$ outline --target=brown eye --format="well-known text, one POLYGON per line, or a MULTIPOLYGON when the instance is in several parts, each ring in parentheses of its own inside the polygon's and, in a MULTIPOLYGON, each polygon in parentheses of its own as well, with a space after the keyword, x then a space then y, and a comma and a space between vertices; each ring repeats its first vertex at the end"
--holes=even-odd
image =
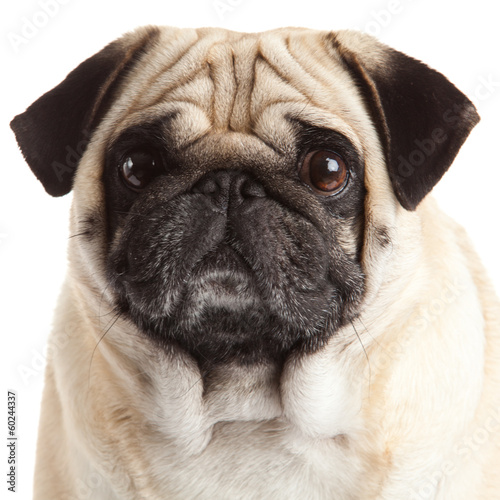
POLYGON ((159 165, 154 155, 147 151, 143 151, 139 150, 128 154, 124 157, 120 165, 120 173, 126 184, 130 189, 139 190, 145 188, 159 172, 159 165))
POLYGON ((336 152, 325 150, 316 150, 307 154, 303 162, 299 173, 301 180, 312 188, 316 193, 327 196, 339 193, 345 187, 349 176, 347 167, 343 159, 336 152))

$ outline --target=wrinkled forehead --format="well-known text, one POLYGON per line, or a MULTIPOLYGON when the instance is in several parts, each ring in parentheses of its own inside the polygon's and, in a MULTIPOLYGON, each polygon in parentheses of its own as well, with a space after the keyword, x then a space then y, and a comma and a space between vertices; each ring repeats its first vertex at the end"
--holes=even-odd
POLYGON ((181 148, 207 135, 234 132, 251 135, 276 148, 287 148, 292 118, 313 126, 332 129, 344 134, 359 148, 363 118, 366 114, 350 75, 343 67, 335 51, 329 44, 326 34, 304 30, 284 30, 255 34, 244 34, 217 29, 183 30, 165 28, 154 46, 141 59, 126 82, 114 109, 112 139, 116 139, 127 128, 168 116, 176 146, 181 148))

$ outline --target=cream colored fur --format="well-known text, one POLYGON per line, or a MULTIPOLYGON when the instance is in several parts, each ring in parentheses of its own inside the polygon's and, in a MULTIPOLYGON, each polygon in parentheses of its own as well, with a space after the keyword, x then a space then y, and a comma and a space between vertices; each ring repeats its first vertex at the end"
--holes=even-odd
MULTIPOLYGON (((180 145, 187 145, 210 132, 191 147, 215 149, 222 155, 275 154, 265 143, 285 148, 291 133, 285 113, 293 113, 314 124, 339 130, 361 149, 365 157, 367 194, 363 262, 367 288, 360 317, 335 335, 327 347, 313 355, 289 358, 280 374, 272 366, 222 367, 205 393, 197 365, 184 352, 167 353, 157 349, 125 319, 114 316, 112 293, 104 280, 105 232, 90 244, 76 237, 69 242, 70 268, 56 314, 42 409, 35 480, 35 500, 96 499, 277 499, 479 500, 500 498, 500 305, 464 232, 427 197, 414 213, 404 210, 394 197, 377 135, 350 76, 325 46, 325 33, 289 29, 248 36, 217 30, 177 30, 165 28, 156 46, 135 67, 85 153, 77 174, 71 218, 72 233, 79 233, 79 220, 88 207, 104 207, 100 181, 106 144, 129 126, 176 109, 180 112, 175 122, 180 145), (377 227, 386 227, 392 244, 385 247, 375 244, 377 227)), ((383 59, 382 50, 372 42, 374 57, 383 59)))

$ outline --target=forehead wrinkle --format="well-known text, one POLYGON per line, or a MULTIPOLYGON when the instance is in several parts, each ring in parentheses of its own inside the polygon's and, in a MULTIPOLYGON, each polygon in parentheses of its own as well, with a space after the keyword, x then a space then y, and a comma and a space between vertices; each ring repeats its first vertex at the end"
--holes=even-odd
POLYGON ((260 116, 265 112, 267 108, 271 107, 277 103, 301 103, 305 105, 310 102, 310 97, 301 92, 291 85, 276 69, 267 59, 260 54, 255 59, 254 72, 254 80, 255 84, 252 89, 250 110, 251 114, 251 119, 253 123, 257 122, 260 116))
POLYGON ((334 117, 345 121, 352 98, 345 100, 346 75, 325 46, 324 37, 312 37, 300 32, 289 34, 227 34, 218 30, 196 30, 185 35, 177 34, 173 43, 171 35, 162 39, 162 44, 143 58, 129 84, 131 91, 124 102, 123 125, 149 114, 157 114, 160 109, 179 109, 184 117, 182 129, 186 136, 186 145, 212 131, 235 131, 255 135, 268 144, 275 143, 277 151, 289 150, 290 130, 286 114, 301 116, 312 123, 331 124, 334 117), (273 117, 272 109, 282 111, 273 117), (191 126, 201 119, 200 127, 191 126), (172 43, 176 44, 172 51, 172 43))
POLYGON ((338 80, 347 74, 340 63, 333 59, 326 47, 324 37, 297 36, 295 37, 287 37, 285 41, 286 49, 303 71, 318 83, 320 87, 328 92, 333 88, 338 87, 338 80))
POLYGON ((193 41, 189 39, 189 44, 180 45, 176 51, 172 45, 170 52, 164 55, 160 63, 157 50, 152 51, 144 57, 138 69, 135 73, 133 82, 135 91, 132 99, 129 105, 129 110, 140 110, 144 109, 144 105, 138 104, 145 101, 144 96, 146 92, 150 95, 155 83, 157 83, 161 75, 171 71, 174 67, 180 63, 200 40, 198 38, 193 41))
POLYGON ((251 111, 252 95, 256 80, 255 76, 257 60, 259 56, 259 51, 260 41, 257 37, 246 36, 239 40, 235 45, 234 54, 234 70, 236 85, 236 92, 230 122, 230 129, 251 132, 252 128, 251 119, 251 111))
POLYGON ((323 82, 307 67, 289 50, 290 44, 290 38, 288 35, 286 38, 277 40, 274 38, 265 37, 261 46, 261 57, 280 79, 283 82, 297 93, 301 94, 307 102, 312 104, 317 107, 325 107, 324 99, 316 100, 317 91, 326 91, 330 95, 331 89, 325 86, 323 82))
POLYGON ((227 130, 230 124, 230 120, 234 107, 237 83, 235 72, 235 56, 233 47, 228 42, 215 44, 211 47, 207 56, 208 76, 212 82, 211 109, 211 113, 214 129, 218 131, 227 130))
POLYGON ((215 31, 209 35, 202 37, 178 47, 178 51, 173 50, 168 39, 164 41, 165 46, 160 51, 156 50, 149 53, 149 57, 145 57, 141 64, 137 69, 134 76, 140 74, 146 74, 146 78, 141 79, 137 78, 132 83, 133 98, 128 106, 128 112, 143 110, 167 99, 172 92, 189 83, 199 75, 208 74, 207 60, 211 47, 216 43, 220 41, 221 33, 215 31), (159 55, 163 57, 159 63, 159 55))
POLYGON ((336 114, 335 100, 335 71, 328 67, 324 60, 327 55, 325 49, 319 40, 302 40, 303 36, 289 36, 279 39, 278 45, 275 37, 266 39, 266 43, 260 45, 254 63, 254 83, 251 98, 251 120, 254 125, 261 120, 262 115, 267 115, 268 108, 273 108, 277 103, 286 106, 287 101, 296 114, 300 106, 309 115, 316 110, 323 114, 327 112, 336 114), (303 50, 293 50, 295 42, 299 44, 303 50), (323 58, 318 55, 320 51, 323 58))
POLYGON ((354 144, 361 149, 360 135, 364 134, 363 121, 359 118, 365 116, 364 105, 350 76, 328 49, 325 36, 311 36, 306 32, 299 31, 280 38, 277 44, 276 37, 263 36, 263 41, 260 45, 259 58, 255 66, 255 79, 260 80, 260 84, 254 86, 252 94, 252 122, 260 135, 265 134, 269 136, 269 140, 279 141, 281 135, 289 133, 285 125, 279 126, 271 110, 279 108, 283 117, 287 114, 308 122, 312 125, 336 129, 347 135, 354 144), (273 84, 269 85, 270 78, 274 78, 273 84), (280 127, 283 133, 277 132, 280 127))

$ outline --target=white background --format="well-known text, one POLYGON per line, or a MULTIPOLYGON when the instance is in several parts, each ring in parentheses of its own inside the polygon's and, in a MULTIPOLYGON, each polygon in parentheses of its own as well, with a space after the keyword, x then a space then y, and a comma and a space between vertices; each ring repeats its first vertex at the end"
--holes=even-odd
MULTIPOLYGON (((325 29, 356 28, 375 34, 384 42, 423 61, 442 72, 474 101, 482 117, 454 164, 434 192, 442 207, 468 229, 498 291, 500 287, 499 195, 500 175, 499 153, 500 75, 499 58, 500 40, 496 2, 485 0, 470 2, 423 0, 306 1, 302 2, 259 0, 130 1, 126 0, 23 0, 4 2, 1 24, 2 78, 0 130, 2 149, 0 193, 0 287, 1 362, 5 392, 0 398, 4 416, 6 412, 6 389, 12 389, 18 392, 18 498, 30 499, 39 406, 43 384, 44 350, 59 289, 65 273, 68 211, 72 195, 57 199, 49 197, 25 164, 8 127, 9 121, 43 93, 59 83, 70 70, 122 33, 142 24, 164 24, 189 27, 220 26, 239 31, 257 31, 290 25, 325 29), (43 3, 51 15, 44 14, 43 3)), ((0 477, 5 478, 7 467, 7 449, 0 446, 0 477)), ((0 496, 6 499, 7 484, 3 478, 0 484, 0 496)), ((6 416, 0 419, 0 436, 6 435, 6 416)))

